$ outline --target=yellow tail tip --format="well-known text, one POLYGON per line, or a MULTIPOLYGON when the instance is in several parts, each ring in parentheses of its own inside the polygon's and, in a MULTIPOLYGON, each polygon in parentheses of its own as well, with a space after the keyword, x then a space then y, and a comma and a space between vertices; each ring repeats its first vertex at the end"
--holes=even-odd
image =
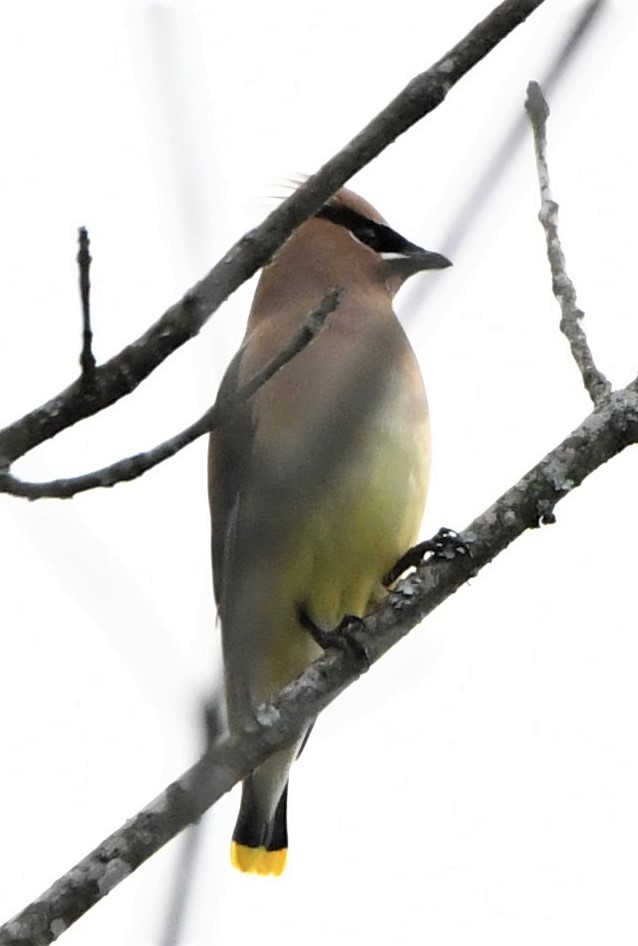
POLYGON ((288 853, 286 848, 270 851, 263 846, 254 848, 232 841, 231 846, 231 865, 242 872, 255 874, 263 876, 279 876, 283 873, 286 863, 288 853))

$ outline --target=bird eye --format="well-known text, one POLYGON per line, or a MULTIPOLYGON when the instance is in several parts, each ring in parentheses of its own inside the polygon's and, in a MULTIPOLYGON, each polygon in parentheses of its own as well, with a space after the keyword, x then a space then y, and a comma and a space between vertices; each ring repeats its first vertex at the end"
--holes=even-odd
POLYGON ((359 242, 376 252, 379 251, 382 241, 379 229, 374 223, 365 222, 359 223, 350 230, 352 237, 359 242))
POLYGON ((377 234, 373 226, 364 225, 356 228, 354 232, 355 237, 360 240, 360 241, 369 245, 376 242, 377 234))
POLYGON ((370 242, 370 238, 371 234, 367 234, 368 238, 369 239, 365 239, 366 234, 362 235, 360 230, 358 228, 356 231, 349 228, 345 228, 347 233, 353 241, 359 245, 359 246, 363 246, 367 249, 372 249, 370 242))

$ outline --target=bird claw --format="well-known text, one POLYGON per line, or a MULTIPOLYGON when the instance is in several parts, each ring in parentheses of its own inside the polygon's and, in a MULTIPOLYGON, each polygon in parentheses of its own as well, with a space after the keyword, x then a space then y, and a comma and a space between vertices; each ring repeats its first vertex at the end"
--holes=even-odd
POLYGON ((459 554, 471 557, 471 549, 458 532, 442 526, 432 538, 417 544, 402 556, 388 574, 383 578, 383 583, 387 588, 391 585, 408 569, 423 564, 428 554, 439 560, 450 560, 459 554))
POLYGON ((352 632, 356 629, 365 629, 364 621, 356 615, 345 615, 338 626, 334 630, 326 631, 316 625, 305 611, 301 611, 299 617, 300 622, 319 646, 325 651, 331 649, 340 650, 346 658, 361 666, 363 672, 368 670, 372 662, 370 655, 366 647, 352 632))

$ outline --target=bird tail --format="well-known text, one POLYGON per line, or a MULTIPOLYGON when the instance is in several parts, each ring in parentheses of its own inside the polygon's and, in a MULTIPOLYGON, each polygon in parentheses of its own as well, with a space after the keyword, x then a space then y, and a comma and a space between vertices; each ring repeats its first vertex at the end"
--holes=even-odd
POLYGON ((287 798, 288 784, 287 781, 272 818, 265 818, 256 798, 252 775, 243 781, 241 806, 231 845, 231 864, 237 869, 245 873, 278 876, 282 874, 286 864, 288 844, 287 829, 287 798))

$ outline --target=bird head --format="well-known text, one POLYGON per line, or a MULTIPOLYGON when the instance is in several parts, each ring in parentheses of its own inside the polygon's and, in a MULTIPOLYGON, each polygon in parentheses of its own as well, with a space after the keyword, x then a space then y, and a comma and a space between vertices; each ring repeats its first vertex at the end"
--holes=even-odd
POLYGON ((389 226, 383 217, 365 200, 346 188, 341 188, 314 216, 341 228, 367 253, 376 256, 375 262, 391 295, 395 294, 406 279, 418 272, 431 269, 441 269, 453 265, 444 255, 427 250, 411 242, 389 226))

